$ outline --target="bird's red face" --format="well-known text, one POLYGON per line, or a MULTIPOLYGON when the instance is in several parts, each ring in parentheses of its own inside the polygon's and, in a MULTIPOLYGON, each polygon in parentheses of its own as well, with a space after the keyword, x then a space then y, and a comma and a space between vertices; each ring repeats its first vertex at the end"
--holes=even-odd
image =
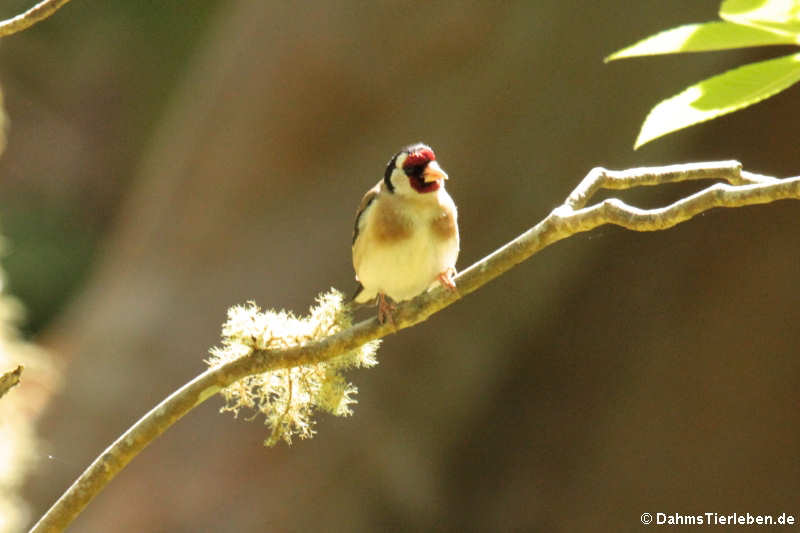
POLYGON ((419 193, 427 193, 437 191, 440 187, 443 180, 447 179, 447 175, 441 168, 436 161, 435 155, 432 149, 425 145, 417 145, 410 148, 407 156, 402 163, 402 170, 408 176, 409 182, 412 188, 419 193))

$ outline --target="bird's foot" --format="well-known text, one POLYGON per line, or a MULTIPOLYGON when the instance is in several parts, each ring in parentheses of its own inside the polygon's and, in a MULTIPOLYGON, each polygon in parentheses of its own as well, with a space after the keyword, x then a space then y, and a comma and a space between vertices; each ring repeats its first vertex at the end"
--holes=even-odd
POLYGON ((394 327, 396 327, 394 320, 393 313, 396 309, 396 305, 391 303, 384 294, 380 293, 378 295, 378 322, 383 325, 387 320, 394 327))
POLYGON ((456 272, 453 267, 450 267, 438 275, 437 279, 446 287, 452 291, 457 292, 456 284, 453 278, 455 276, 456 272))

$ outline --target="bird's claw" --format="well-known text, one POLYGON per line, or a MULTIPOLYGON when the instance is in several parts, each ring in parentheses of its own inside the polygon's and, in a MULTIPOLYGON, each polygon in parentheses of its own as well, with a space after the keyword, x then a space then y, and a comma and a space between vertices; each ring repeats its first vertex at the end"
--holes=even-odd
POLYGON ((455 276, 456 272, 453 267, 449 267, 449 268, 439 274, 437 278, 443 285, 452 291, 457 291, 455 282, 453 278, 455 276))
POLYGON ((388 320, 391 325, 395 328, 393 313, 396 309, 396 305, 392 304, 382 293, 379 293, 378 298, 378 323, 383 324, 388 320))

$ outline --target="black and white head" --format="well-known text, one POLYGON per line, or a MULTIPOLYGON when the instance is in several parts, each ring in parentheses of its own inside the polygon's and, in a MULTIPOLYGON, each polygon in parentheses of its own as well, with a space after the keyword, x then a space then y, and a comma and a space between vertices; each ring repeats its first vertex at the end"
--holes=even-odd
POLYGON ((441 188, 448 177, 436 160, 435 152, 428 146, 420 142, 406 147, 392 157, 387 166, 384 177, 385 186, 392 193, 407 195, 433 193, 441 188))

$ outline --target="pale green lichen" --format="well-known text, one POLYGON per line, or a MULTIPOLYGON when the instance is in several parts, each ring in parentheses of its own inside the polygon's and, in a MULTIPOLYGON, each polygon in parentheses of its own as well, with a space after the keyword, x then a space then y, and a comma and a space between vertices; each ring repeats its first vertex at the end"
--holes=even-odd
MULTIPOLYGON (((247 377, 222 390, 226 403, 220 411, 231 411, 237 417, 241 410, 255 411, 250 420, 262 412, 271 431, 264 444, 272 446, 282 439, 290 445, 293 437, 310 438, 315 434, 313 414, 314 410, 323 410, 338 416, 351 416, 357 388, 343 377, 343 371, 357 367, 370 367, 378 364, 375 355, 380 341, 374 341, 329 360, 315 364, 282 369, 247 377)), ((289 312, 268 310, 262 312, 253 302, 229 308, 228 319, 222 329, 222 346, 211 349, 208 364, 215 367, 249 354, 254 350, 280 349, 301 345, 324 338, 352 326, 352 319, 343 295, 335 288, 317 297, 317 304, 310 309, 308 316, 298 317, 289 312)))

